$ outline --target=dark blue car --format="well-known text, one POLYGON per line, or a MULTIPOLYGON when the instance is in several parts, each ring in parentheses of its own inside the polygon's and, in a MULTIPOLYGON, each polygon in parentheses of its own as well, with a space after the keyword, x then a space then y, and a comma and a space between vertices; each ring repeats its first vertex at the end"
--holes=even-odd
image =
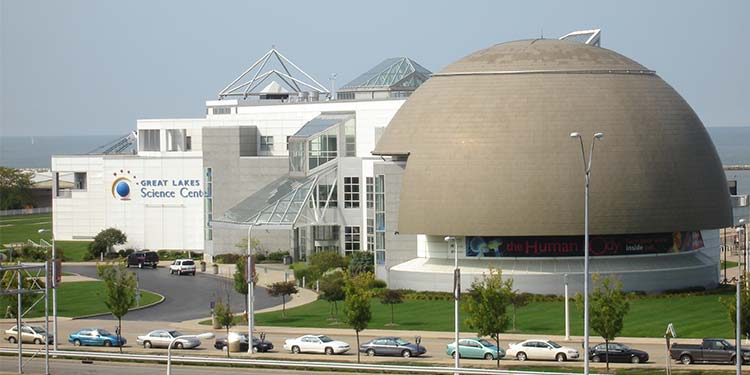
POLYGON ((84 328, 70 335, 68 341, 75 346, 87 345, 92 346, 103 346, 107 347, 114 346, 120 346, 125 345, 127 341, 124 337, 120 337, 118 342, 117 336, 103 329, 89 328, 84 328))
POLYGON ((406 358, 425 354, 426 350, 423 346, 410 343, 407 341, 397 337, 380 337, 367 342, 360 345, 359 351, 365 353, 369 356, 381 355, 384 356, 401 356, 406 358))

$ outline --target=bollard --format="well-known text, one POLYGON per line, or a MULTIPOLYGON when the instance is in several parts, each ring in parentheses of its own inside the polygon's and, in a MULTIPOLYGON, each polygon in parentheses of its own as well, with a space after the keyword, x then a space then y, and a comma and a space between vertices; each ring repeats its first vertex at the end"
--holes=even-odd
POLYGON ((307 277, 303 276, 302 281, 302 287, 304 290, 306 282, 306 278, 307 277))
POLYGON ((315 287, 316 293, 319 293, 319 280, 316 280, 315 287))

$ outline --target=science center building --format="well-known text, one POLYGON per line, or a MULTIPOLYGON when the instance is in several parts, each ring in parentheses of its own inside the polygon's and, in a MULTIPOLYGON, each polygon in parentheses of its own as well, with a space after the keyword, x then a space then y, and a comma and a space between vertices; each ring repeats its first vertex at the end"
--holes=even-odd
POLYGON ((339 89, 334 99, 328 90, 273 48, 220 92, 218 100, 206 101, 207 117, 196 119, 139 120, 135 133, 88 155, 53 156, 52 168, 55 173, 74 173, 74 189, 55 188, 53 224, 55 239, 90 239, 103 228, 116 227, 128 234, 127 248, 197 250, 208 260, 222 253, 244 253, 247 234, 259 241, 257 251, 288 250, 297 261, 319 251, 374 251, 376 276, 393 288, 451 291, 456 247, 464 289, 493 266, 514 279, 514 287, 527 292, 561 294, 564 278, 577 291, 583 284, 584 172, 580 142, 569 133, 580 132, 587 154, 594 132, 605 133, 594 149, 590 198, 591 272, 616 275, 628 290, 656 291, 696 286, 713 287, 719 283, 720 229, 735 225, 729 191, 719 157, 701 121, 685 100, 653 71, 624 56, 599 46, 599 31, 572 33, 560 40, 538 39, 502 43, 471 54, 433 74, 409 58, 389 58, 339 89))

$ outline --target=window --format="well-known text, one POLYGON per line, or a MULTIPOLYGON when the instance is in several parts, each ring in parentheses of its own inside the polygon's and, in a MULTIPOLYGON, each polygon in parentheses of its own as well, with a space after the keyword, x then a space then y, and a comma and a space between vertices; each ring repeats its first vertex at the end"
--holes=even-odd
POLYGON ((381 265, 385 265, 385 251, 381 250, 377 250, 379 251, 376 251, 376 264, 381 265))
POLYGON ((74 189, 79 190, 86 190, 87 188, 87 173, 85 172, 75 172, 74 175, 74 189))
POLYGON ((366 207, 371 210, 374 206, 374 178, 372 177, 366 177, 366 207))
POLYGON ((143 129, 139 131, 139 145, 141 151, 160 151, 160 129, 143 129))
POLYGON ((374 220, 372 217, 368 217, 367 220, 367 250, 370 251, 374 251, 375 249, 375 237, 374 220))
POLYGON ((185 129, 167 129, 165 132, 166 135, 167 151, 184 151, 185 133, 185 129))
POLYGON ((359 177, 344 177, 344 208, 360 208, 360 192, 359 177))
POLYGON ((345 156, 356 156, 356 124, 354 120, 348 120, 344 126, 345 134, 346 148, 345 152, 345 156))
POLYGON ((294 140, 292 142, 287 144, 289 150, 289 154, 290 172, 303 172, 304 164, 304 141, 294 140))
POLYGON ((375 177, 374 184, 375 215, 374 224, 374 230, 375 236, 374 240, 376 253, 376 264, 381 265, 385 265, 385 206, 384 175, 379 175, 375 177))
POLYGON ((321 184, 316 187, 317 195, 318 207, 321 208, 325 207, 327 200, 330 194, 330 199, 328 202, 328 207, 337 207, 337 190, 336 186, 327 185, 321 184))
POLYGON ((205 240, 212 240, 212 228, 211 224, 213 215, 212 204, 212 168, 205 168, 205 193, 204 197, 205 205, 204 209, 205 217, 205 221, 204 236, 205 240))
POLYGON ((212 113, 215 115, 231 114, 231 107, 215 107, 217 108, 212 108, 212 113))
POLYGON ((289 143, 291 136, 286 136, 286 150, 289 150, 289 143))
POLYGON ((192 150, 192 137, 190 136, 186 136, 185 139, 185 150, 188 151, 192 150))
POLYGON ((334 159, 338 156, 338 146, 337 129, 334 128, 309 141, 308 142, 309 171, 334 159))
POLYGON ((339 226, 325 225, 319 226, 313 226, 313 239, 316 241, 339 241, 339 233, 340 229, 339 226))
POLYGON ((273 136, 260 136, 260 151, 272 151, 273 149, 274 141, 273 136))
POLYGON ((359 251, 361 249, 360 244, 360 226, 345 226, 345 252, 359 251))

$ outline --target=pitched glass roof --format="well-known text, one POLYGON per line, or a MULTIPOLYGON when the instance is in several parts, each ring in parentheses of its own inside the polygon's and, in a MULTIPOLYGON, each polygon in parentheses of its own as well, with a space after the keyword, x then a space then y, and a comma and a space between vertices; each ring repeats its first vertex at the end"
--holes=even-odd
POLYGON ((92 155, 113 154, 135 154, 137 150, 137 138, 135 134, 131 133, 127 135, 119 138, 104 145, 100 146, 93 150, 87 153, 92 155))
POLYGON ((315 180, 315 176, 300 179, 284 176, 267 185, 227 211, 223 216, 215 221, 248 224, 293 224, 315 180))
POLYGON ((354 117, 354 115, 349 113, 333 114, 329 114, 323 113, 309 121, 292 136, 292 138, 307 138, 324 131, 335 125, 348 120, 354 117))
POLYGON ((386 59, 371 69, 340 88, 339 91, 356 91, 357 89, 378 88, 387 88, 398 84, 403 80, 413 75, 417 77, 420 84, 429 78, 432 74, 432 72, 407 57, 396 57, 386 59))

